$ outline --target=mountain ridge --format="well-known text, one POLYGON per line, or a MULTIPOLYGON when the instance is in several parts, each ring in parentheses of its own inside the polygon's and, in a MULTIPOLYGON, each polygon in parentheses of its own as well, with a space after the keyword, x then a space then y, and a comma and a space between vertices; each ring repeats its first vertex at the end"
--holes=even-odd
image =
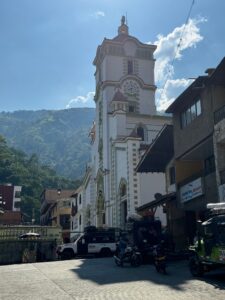
POLYGON ((90 144, 88 134, 95 116, 95 108, 70 108, 72 109, 54 110, 22 110, 11 112, 0 112, 0 134, 6 138, 7 142, 10 146, 23 151, 29 155, 36 154, 42 164, 47 165, 52 168, 60 175, 75 180, 82 177, 84 173, 86 164, 90 158, 90 144))

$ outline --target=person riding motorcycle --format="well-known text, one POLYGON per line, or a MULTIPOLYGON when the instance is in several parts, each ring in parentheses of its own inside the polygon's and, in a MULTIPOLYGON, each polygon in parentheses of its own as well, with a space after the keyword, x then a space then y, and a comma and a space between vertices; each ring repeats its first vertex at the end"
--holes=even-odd
POLYGON ((142 261, 141 253, 139 252, 137 247, 128 243, 128 239, 125 236, 121 235, 117 245, 117 251, 115 255, 114 256, 115 262, 117 266, 123 267, 124 263, 128 263, 135 267, 141 266, 140 265, 142 261))
POLYGON ((167 273, 166 268, 166 260, 165 245, 164 240, 161 240, 158 244, 153 247, 153 250, 154 264, 157 271, 157 272, 161 272, 165 274, 167 273))
POLYGON ((118 257, 122 260, 124 256, 126 248, 127 248, 127 240, 125 236, 121 235, 119 240, 118 247, 118 257))

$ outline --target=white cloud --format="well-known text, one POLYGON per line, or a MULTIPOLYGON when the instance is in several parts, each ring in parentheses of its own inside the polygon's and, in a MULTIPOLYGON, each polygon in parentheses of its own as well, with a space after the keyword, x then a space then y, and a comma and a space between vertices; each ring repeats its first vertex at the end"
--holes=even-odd
POLYGON ((97 19, 101 17, 105 17, 105 13, 102 11, 97 11, 95 12, 91 15, 97 19))
POLYGON ((174 96, 178 96, 192 81, 191 79, 187 79, 184 78, 180 79, 168 79, 164 87, 165 88, 161 88, 157 89, 156 96, 156 103, 158 111, 165 111, 168 107, 175 99, 176 97, 174 96))
POLYGON ((188 23, 176 28, 170 33, 166 36, 158 35, 157 40, 153 43, 157 45, 155 53, 156 60, 155 71, 156 84, 160 87, 157 93, 157 98, 156 102, 159 109, 165 107, 167 102, 170 104, 179 94, 177 92, 182 90, 182 86, 184 88, 192 81, 185 79, 174 79, 175 71, 172 63, 176 60, 181 60, 182 58, 183 51, 189 48, 196 47, 197 43, 203 40, 203 37, 200 32, 199 24, 208 21, 204 18, 196 18, 194 19, 190 19, 188 23))
POLYGON ((88 92, 86 96, 78 96, 75 98, 70 100, 66 106, 67 109, 71 108, 84 107, 93 107, 93 98, 95 94, 95 92, 88 92))

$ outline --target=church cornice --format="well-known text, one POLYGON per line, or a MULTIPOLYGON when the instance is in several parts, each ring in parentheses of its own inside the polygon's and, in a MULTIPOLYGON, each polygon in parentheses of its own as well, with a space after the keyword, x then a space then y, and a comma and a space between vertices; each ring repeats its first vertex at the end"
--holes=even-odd
POLYGON ((127 141, 131 141, 140 142, 141 140, 141 138, 139 137, 125 136, 121 136, 111 141, 112 146, 114 146, 117 150, 118 146, 119 145, 120 145, 119 147, 121 150, 126 150, 126 146, 125 145, 127 142, 127 141), (124 148, 122 149, 121 147, 123 143, 124 145, 124 148))
POLYGON ((168 121, 172 121, 172 117, 168 115, 167 117, 165 114, 165 116, 154 114, 156 115, 143 114, 137 113, 133 112, 135 113, 130 114, 132 113, 127 114, 131 116, 132 119, 133 117, 142 119, 144 118, 148 119, 150 118, 155 119, 168 121))
MULTIPOLYGON (((133 58, 145 58, 138 55, 138 50, 142 49, 146 49, 150 50, 152 54, 156 50, 157 46, 149 44, 145 44, 141 42, 136 38, 132 36, 128 35, 119 35, 113 39, 104 39, 101 45, 98 46, 97 50, 96 55, 93 61, 93 65, 97 66, 102 62, 104 58, 107 54, 112 55, 126 56, 124 50, 124 44, 129 41, 130 41, 134 42, 137 46, 137 50, 136 54, 133 58), (108 46, 111 46, 118 47, 118 53, 111 53, 108 46)), ((155 60, 152 55, 151 60, 155 60)), ((146 58, 149 59, 149 58, 150 57, 146 58)))
POLYGON ((112 117, 114 117, 118 115, 122 115, 126 114, 126 111, 122 110, 116 110, 111 113, 112 117))

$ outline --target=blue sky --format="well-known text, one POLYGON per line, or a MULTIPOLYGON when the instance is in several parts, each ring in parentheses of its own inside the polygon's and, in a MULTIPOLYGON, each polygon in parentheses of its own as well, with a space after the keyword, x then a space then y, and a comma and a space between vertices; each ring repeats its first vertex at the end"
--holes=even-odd
POLYGON ((156 59, 156 82, 158 89, 156 96, 158 109, 165 109, 173 100, 190 82, 189 78, 203 75, 207 67, 216 67, 225 55, 225 0, 195 0, 192 9, 189 23, 184 27, 187 16, 193 0, 49 0, 0 0, 0 111, 51 109, 62 109, 72 107, 94 107, 93 95, 95 88, 93 60, 95 56, 97 47, 105 37, 112 38, 117 35, 117 30, 122 15, 127 13, 128 19, 129 33, 143 42, 158 44, 155 54, 156 59), (176 48, 182 35, 181 47, 176 48))

